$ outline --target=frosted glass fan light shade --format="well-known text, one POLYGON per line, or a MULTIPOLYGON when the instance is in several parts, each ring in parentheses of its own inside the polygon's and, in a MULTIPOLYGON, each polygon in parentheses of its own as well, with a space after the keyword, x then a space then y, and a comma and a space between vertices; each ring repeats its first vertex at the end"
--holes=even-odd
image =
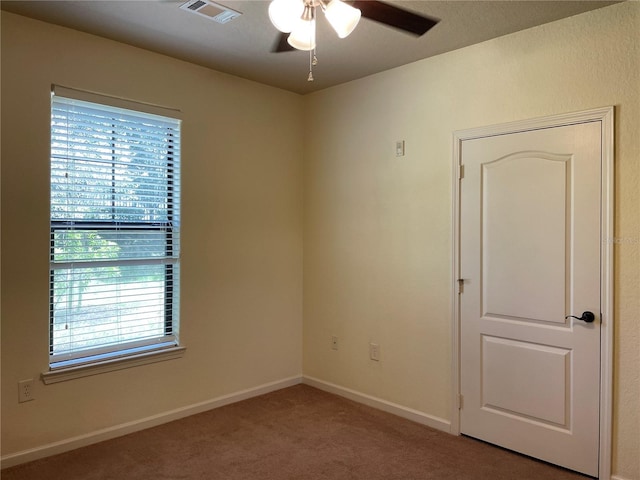
POLYGON ((296 49, 308 51, 314 49, 316 45, 315 36, 315 19, 309 20, 301 20, 301 18, 289 36, 287 40, 290 45, 296 49))
POLYGON ((324 12, 327 19, 340 38, 345 38, 356 28, 361 16, 361 11, 358 9, 346 4, 339 0, 331 0, 324 12))
POLYGON ((268 9, 269 17, 273 25, 280 31, 286 33, 291 32, 301 17, 304 9, 304 3, 300 0, 273 0, 268 9))

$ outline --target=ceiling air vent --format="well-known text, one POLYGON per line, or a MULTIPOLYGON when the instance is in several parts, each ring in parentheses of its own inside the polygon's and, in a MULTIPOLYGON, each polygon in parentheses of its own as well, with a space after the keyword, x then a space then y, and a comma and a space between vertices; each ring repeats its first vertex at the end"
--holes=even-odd
POLYGON ((236 11, 225 6, 206 0, 191 0, 179 6, 181 9, 195 13, 222 24, 224 24, 240 16, 241 12, 236 11))

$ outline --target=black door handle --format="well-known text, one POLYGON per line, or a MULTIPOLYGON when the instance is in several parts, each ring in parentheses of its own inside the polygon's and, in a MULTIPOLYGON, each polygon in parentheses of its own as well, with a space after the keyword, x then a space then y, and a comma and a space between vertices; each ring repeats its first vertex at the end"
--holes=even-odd
POLYGON ((565 319, 570 318, 574 318, 583 321, 587 323, 591 323, 595 321, 595 316, 592 312, 588 311, 584 311, 581 317, 578 317, 573 315, 569 315, 565 317, 565 319))

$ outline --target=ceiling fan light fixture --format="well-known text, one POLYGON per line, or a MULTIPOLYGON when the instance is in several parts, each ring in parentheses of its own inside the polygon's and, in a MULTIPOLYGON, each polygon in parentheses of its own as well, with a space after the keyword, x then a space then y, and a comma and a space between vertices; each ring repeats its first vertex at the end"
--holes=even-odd
POLYGON ((272 22, 277 29, 290 35, 280 35, 272 50, 274 53, 290 51, 290 49, 309 51, 309 72, 308 81, 313 81, 313 67, 317 64, 316 49, 316 10, 321 9, 324 13, 327 20, 341 39, 350 35, 363 17, 420 37, 436 25, 440 20, 395 6, 388 1, 372 0, 272 0, 269 6, 269 16, 272 22))
POLYGON ((316 37, 315 33, 316 29, 315 18, 309 20, 304 20, 300 19, 291 33, 288 38, 287 41, 291 46, 298 50, 308 51, 316 48, 316 37))
POLYGON ((360 10, 349 5, 340 0, 331 0, 324 8, 324 12, 327 19, 330 24, 340 38, 345 38, 355 29, 361 17, 361 12, 360 10))
POLYGON ((269 17, 275 28, 284 33, 292 32, 298 22, 299 22, 305 7, 303 2, 299 0, 273 0, 270 4, 268 10, 269 17))

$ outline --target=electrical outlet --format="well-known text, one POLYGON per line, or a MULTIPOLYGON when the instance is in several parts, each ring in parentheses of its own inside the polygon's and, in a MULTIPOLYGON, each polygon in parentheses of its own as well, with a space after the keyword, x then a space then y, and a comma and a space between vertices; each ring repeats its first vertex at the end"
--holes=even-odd
POLYGON ((379 345, 374 343, 370 343, 369 354, 370 352, 370 359, 375 361, 379 361, 380 359, 380 349, 379 345))
POLYGON ((331 337, 331 348, 334 350, 338 350, 338 337, 334 335, 332 336, 331 337))
POLYGON ((19 380, 18 387, 18 392, 19 394, 18 399, 19 403, 21 403, 29 401, 34 400, 34 379, 29 379, 20 381, 19 380))

